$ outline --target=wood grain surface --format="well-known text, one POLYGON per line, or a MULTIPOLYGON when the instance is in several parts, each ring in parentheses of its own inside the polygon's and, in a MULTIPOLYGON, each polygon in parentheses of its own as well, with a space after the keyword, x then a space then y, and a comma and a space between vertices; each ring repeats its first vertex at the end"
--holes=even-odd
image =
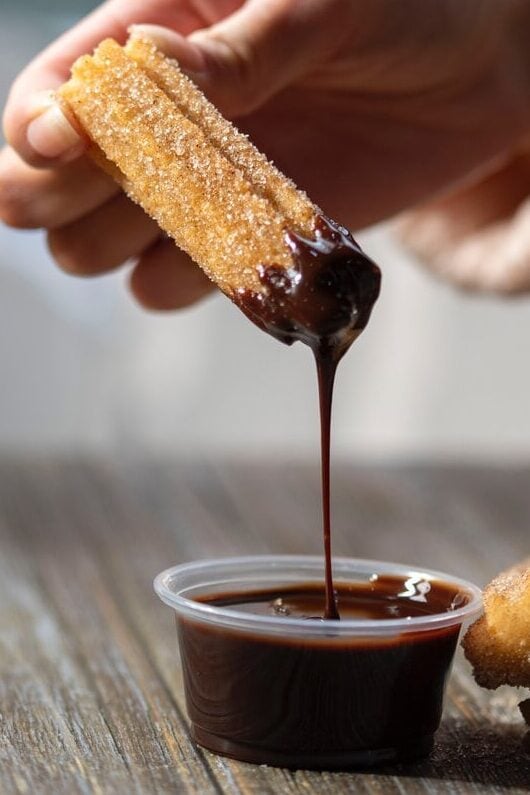
MULTIPOLYGON (((516 705, 523 694, 511 690, 483 691, 474 684, 467 664, 459 652, 448 690, 446 709, 433 756, 419 764, 352 773, 297 772, 236 763, 196 748, 188 734, 172 612, 158 601, 152 590, 152 578, 159 570, 182 561, 213 556, 265 552, 320 552, 318 471, 313 467, 294 462, 277 464, 252 461, 129 461, 17 459, 0 462, 0 795, 165 793, 296 794, 385 793, 469 793, 530 792, 530 756, 523 750, 524 727, 516 705)), ((356 467, 340 462, 333 470, 335 553, 373 557, 439 568, 483 584, 500 569, 530 553, 530 468, 418 467, 356 467)))

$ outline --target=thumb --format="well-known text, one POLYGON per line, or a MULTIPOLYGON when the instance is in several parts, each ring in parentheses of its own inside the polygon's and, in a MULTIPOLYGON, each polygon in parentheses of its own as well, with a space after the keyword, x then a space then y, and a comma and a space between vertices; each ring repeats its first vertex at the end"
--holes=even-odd
MULTIPOLYGON (((348 3, 338 0, 247 0, 239 10, 213 26, 193 32, 186 40, 201 58, 201 69, 187 72, 224 114, 230 117, 245 115, 256 109, 277 92, 314 71, 334 54, 341 45, 347 27, 345 18, 351 16, 348 3)), ((178 58, 182 47, 182 37, 169 30, 150 26, 135 26, 135 31, 142 31, 151 38, 166 55, 178 58)))
MULTIPOLYGON (((167 0, 108 0, 40 53, 20 74, 13 84, 4 111, 3 121, 6 141, 29 165, 46 168, 62 164, 76 158, 84 150, 84 142, 63 115, 54 101, 53 91, 69 78, 72 63, 81 55, 91 51, 104 38, 111 37, 120 42, 125 41, 130 24, 149 21, 172 26, 187 33, 196 28, 204 17, 198 11, 192 12, 190 3, 167 0)), ((195 68, 191 45, 186 46, 186 40, 181 35, 180 44, 175 54, 184 68, 195 68)), ((217 0, 216 15, 221 9, 231 8, 240 0, 217 0)))

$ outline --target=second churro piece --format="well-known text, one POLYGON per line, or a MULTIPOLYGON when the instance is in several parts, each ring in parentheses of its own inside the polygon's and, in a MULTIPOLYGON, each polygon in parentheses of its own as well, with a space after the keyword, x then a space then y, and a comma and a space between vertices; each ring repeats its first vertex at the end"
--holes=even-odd
POLYGON ((530 558, 497 576, 484 590, 484 615, 470 627, 463 641, 463 646, 467 657, 474 667, 474 675, 478 683, 484 687, 493 689, 503 684, 530 687, 530 558))

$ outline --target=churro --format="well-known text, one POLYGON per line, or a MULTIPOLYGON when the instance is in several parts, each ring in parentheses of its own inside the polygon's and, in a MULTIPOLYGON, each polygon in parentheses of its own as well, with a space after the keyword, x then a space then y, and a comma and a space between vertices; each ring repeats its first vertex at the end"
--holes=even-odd
POLYGON ((475 679, 481 686, 492 689, 504 684, 515 686, 530 687, 530 558, 523 562, 498 575, 484 590, 484 615, 469 628, 463 641, 463 645, 466 656, 473 665, 475 679))
POLYGON ((379 291, 380 271, 361 251, 346 229, 325 218, 315 204, 259 152, 252 143, 218 112, 175 62, 162 54, 148 38, 133 35, 123 48, 110 38, 102 42, 92 55, 82 56, 73 66, 71 79, 58 90, 64 110, 89 138, 91 155, 160 226, 252 320, 286 343, 300 338, 315 348, 324 340, 342 352, 365 325, 379 291))
POLYGON ((109 169, 133 200, 140 204, 159 224, 206 272, 231 297, 240 289, 263 290, 257 277, 256 264, 270 261, 288 268, 293 258, 284 239, 285 227, 311 237, 318 209, 285 177, 229 122, 225 119, 181 71, 176 63, 162 55, 150 40, 133 36, 124 49, 111 39, 103 41, 91 56, 83 56, 73 65, 71 80, 61 87, 59 94, 73 112, 78 122, 105 157, 94 151, 97 161, 109 169))

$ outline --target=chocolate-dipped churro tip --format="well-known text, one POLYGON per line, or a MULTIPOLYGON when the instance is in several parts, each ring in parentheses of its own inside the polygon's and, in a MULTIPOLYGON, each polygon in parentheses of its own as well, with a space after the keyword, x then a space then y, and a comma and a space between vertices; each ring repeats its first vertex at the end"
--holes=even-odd
POLYGON ((73 66, 71 79, 59 89, 58 96, 90 140, 89 150, 95 160, 119 182, 128 195, 144 209, 206 273, 254 321, 286 343, 300 338, 314 347, 314 337, 320 332, 350 340, 364 327, 379 290, 380 273, 343 229, 324 219, 320 210, 214 107, 172 59, 165 57, 148 38, 134 35, 123 48, 110 38, 102 42, 91 56, 82 56, 73 66), (307 314, 314 310, 315 319, 307 324, 307 314), (271 310, 275 308, 275 321, 271 322, 271 310))
POLYGON ((290 344, 297 340, 305 342, 316 352, 328 352, 337 361, 366 326, 380 289, 380 272, 378 267, 364 254, 347 229, 321 215, 316 218, 312 237, 308 238, 286 229, 285 238, 290 248, 294 262, 293 266, 286 269, 275 265, 259 265, 258 274, 265 291, 239 290, 234 300, 255 323, 281 341, 290 344))

